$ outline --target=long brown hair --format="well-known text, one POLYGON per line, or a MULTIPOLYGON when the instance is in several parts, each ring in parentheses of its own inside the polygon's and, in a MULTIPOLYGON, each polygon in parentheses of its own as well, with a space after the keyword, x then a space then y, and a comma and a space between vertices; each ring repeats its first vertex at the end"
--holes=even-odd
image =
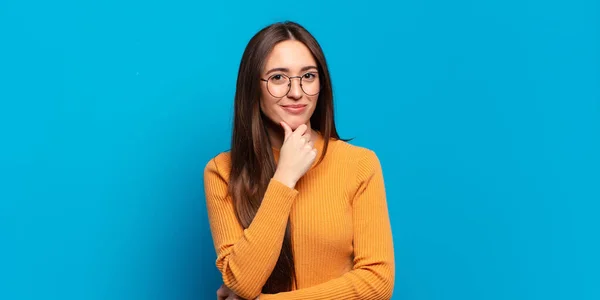
MULTIPOLYGON (((233 199, 237 217, 244 229, 249 227, 260 205, 269 183, 276 169, 276 165, 266 127, 270 121, 261 112, 260 105, 261 89, 259 80, 269 54, 277 43, 287 40, 297 40, 307 46, 317 63, 321 87, 315 110, 310 120, 312 129, 320 132, 324 139, 324 146, 319 161, 321 162, 326 152, 330 138, 339 139, 334 122, 333 96, 331 81, 324 54, 316 39, 304 28, 299 24, 287 21, 273 24, 264 28, 251 38, 244 51, 239 68, 235 96, 233 134, 231 144, 231 169, 229 191, 233 199)), ((262 289, 262 293, 277 293, 291 290, 295 274, 294 262, 289 218, 279 258, 273 271, 262 289)))

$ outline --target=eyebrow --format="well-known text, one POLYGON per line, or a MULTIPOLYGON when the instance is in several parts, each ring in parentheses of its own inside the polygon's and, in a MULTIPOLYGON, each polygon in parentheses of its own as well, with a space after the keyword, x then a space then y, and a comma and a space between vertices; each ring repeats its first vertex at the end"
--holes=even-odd
MULTIPOLYGON (((291 71, 287 68, 274 68, 270 70, 264 75, 267 75, 273 72, 279 71, 282 72, 289 72, 291 71)), ((306 66, 302 68, 301 67, 300 72, 303 72, 312 69, 319 69, 315 66, 306 66)))

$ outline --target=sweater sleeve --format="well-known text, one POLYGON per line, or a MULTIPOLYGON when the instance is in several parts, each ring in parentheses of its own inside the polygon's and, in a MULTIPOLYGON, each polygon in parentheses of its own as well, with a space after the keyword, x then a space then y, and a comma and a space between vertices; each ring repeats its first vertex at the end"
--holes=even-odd
POLYGON ((252 222, 248 228, 244 229, 237 219, 232 199, 228 192, 228 183, 220 171, 214 158, 206 166, 204 172, 204 185, 209 223, 217 255, 216 264, 222 275, 223 283, 238 295, 247 299, 254 299, 260 294, 263 286, 267 281, 277 262, 281 249, 287 223, 293 202, 299 192, 271 178, 261 204, 252 222))
POLYGON ((263 294, 259 295, 259 300, 276 300, 280 299, 293 300, 350 299, 390 299, 392 294, 395 276, 393 243, 387 205, 382 171, 379 160, 373 151, 368 150, 365 156, 358 164, 358 189, 353 199, 354 261, 354 266, 352 270, 339 277, 315 286, 276 294, 263 294))

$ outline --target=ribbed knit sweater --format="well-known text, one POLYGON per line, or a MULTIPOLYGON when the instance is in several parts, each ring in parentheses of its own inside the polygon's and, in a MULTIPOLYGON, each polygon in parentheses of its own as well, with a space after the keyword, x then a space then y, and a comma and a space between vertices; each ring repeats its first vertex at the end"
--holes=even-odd
MULTIPOLYGON (((316 138, 315 146, 319 152, 316 161, 293 189, 272 178, 251 226, 244 230, 237 220, 232 199, 228 193, 228 186, 231 163, 229 151, 221 153, 208 162, 204 171, 206 201, 211 231, 217 255, 216 264, 221 273, 224 284, 241 297, 254 300, 258 295, 260 300, 281 299, 291 300, 344 299, 390 299, 394 282, 394 251, 382 171, 378 158, 373 151, 338 140, 331 139, 324 161, 317 164, 325 140, 320 135, 316 138), (276 265, 282 245, 288 218, 290 218, 297 286, 292 287, 292 291, 275 294, 262 294, 261 290, 276 265)), ((274 149, 275 161, 279 156, 278 150, 274 149)))

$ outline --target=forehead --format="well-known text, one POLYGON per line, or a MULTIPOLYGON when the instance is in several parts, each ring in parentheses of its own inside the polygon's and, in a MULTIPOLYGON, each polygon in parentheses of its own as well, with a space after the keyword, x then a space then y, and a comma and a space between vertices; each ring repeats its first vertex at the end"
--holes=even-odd
POLYGON ((310 51, 303 43, 295 40, 286 40, 275 45, 273 49, 266 59, 265 67, 263 71, 266 71, 272 68, 288 68, 292 72, 300 70, 303 67, 316 64, 315 60, 310 51))

